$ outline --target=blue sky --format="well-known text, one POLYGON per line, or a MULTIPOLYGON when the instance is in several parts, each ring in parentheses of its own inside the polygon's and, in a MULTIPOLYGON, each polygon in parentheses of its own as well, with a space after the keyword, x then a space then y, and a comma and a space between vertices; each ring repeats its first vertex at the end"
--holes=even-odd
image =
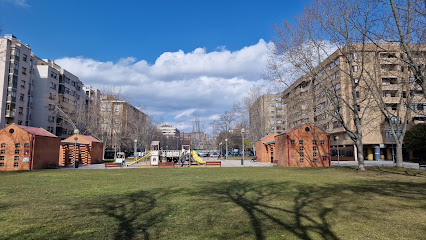
POLYGON ((216 118, 243 95, 239 94, 249 89, 253 83, 260 81, 260 74, 266 63, 267 47, 273 35, 271 24, 280 22, 284 18, 290 19, 303 9, 303 1, 295 1, 266 0, 260 1, 164 1, 135 1, 125 0, 119 1, 101 0, 71 1, 49 0, 0 0, 0 23, 4 33, 14 34, 23 42, 29 44, 36 55, 42 58, 55 59, 61 66, 74 73, 86 84, 100 88, 107 85, 120 86, 135 106, 141 106, 144 110, 184 129, 191 118, 199 116, 207 122, 216 118), (155 85, 166 87, 170 84, 175 89, 163 91, 155 85), (135 87, 141 88, 140 92, 149 92, 143 96, 134 91, 135 87), (103 75, 101 69, 109 68, 108 75, 103 75), (216 99, 221 91, 226 96, 216 99), (186 93, 189 92, 208 92, 205 94, 186 93), (162 92, 163 98, 159 97, 158 91, 162 92))

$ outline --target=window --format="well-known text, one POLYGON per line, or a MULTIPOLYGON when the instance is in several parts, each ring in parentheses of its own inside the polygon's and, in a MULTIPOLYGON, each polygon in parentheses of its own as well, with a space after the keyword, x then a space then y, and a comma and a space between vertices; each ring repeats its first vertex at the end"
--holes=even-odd
POLYGON ((304 159, 302 158, 300 158, 300 162, 304 162, 304 159))
POLYGON ((358 72, 358 66, 355 65, 353 66, 352 67, 353 72, 358 72))
POLYGON ((24 101, 25 94, 24 96, 24 94, 20 94, 20 99, 19 97, 20 101, 24 101))
MULTIPOLYGON (((0 156, 0 160, 4 160, 4 156, 0 156)), ((4 150, 3 149, 3 151, 4 151, 4 150)))
MULTIPOLYGON (((5 154, 5 150, 3 148, 1 151, 0 149, 0 154, 5 154)), ((1 160, 1 159, 0 158, 0 160, 1 160)))
POLYGON ((23 54, 23 61, 27 62, 27 55, 25 54, 23 54))
POLYGON ((18 167, 19 163, 18 165, 18 162, 15 162, 14 165, 14 167, 18 167))
POLYGON ((22 125, 22 120, 18 120, 18 124, 17 122, 18 125, 22 125))
POLYGON ((313 155, 313 157, 316 157, 317 156, 317 152, 314 152, 313 155))
POLYGON ((24 67, 22 67, 22 74, 26 75, 26 73, 27 69, 24 67))
POLYGON ((0 164, 0 167, 4 167, 4 163, 2 161, 0 164))
POLYGON ((303 151, 304 149, 303 145, 302 147, 301 145, 299 148, 300 151, 303 151))
POLYGON ((25 83, 27 83, 23 80, 21 80, 21 85, 20 86, 24 88, 25 88, 25 83))
POLYGON ((291 140, 291 144, 295 144, 295 140, 291 140))
POLYGON ((24 146, 25 148, 29 148, 29 143, 25 143, 24 146))
POLYGON ((52 78, 57 79, 57 73, 56 73, 52 71, 50 75, 52 78))
POLYGON ((1 145, 1 148, 5 148, 6 146, 5 142, 4 144, 3 142, 1 145))
POLYGON ((16 143, 15 146, 15 148, 19 148, 20 147, 20 143, 16 143))
POLYGON ((311 142, 315 145, 318 143, 316 142, 318 141, 314 140, 311 142))
POLYGON ((314 163, 317 163, 318 161, 317 157, 316 159, 315 157, 313 160, 314 163))
POLYGON ((299 140, 299 144, 303 144, 303 140, 299 140))
POLYGON ((324 142, 326 141, 322 140, 319 142, 323 145, 326 143, 324 142))
POLYGON ((317 151, 317 147, 315 145, 313 148, 313 151, 317 151))
POLYGON ((304 157, 304 153, 300 153, 300 157, 304 157))
POLYGON ((51 122, 55 122, 55 116, 48 116, 48 121, 51 122))
POLYGON ((20 152, 20 150, 15 150, 15 154, 19 154, 20 152))
POLYGON ((57 85, 55 83, 51 82, 50 83, 50 88, 56 90, 57 85))
POLYGON ((17 161, 19 161, 19 156, 14 156, 14 160, 17 161))
POLYGON ((23 108, 21 107, 19 107, 18 113, 21 114, 23 114, 23 108))

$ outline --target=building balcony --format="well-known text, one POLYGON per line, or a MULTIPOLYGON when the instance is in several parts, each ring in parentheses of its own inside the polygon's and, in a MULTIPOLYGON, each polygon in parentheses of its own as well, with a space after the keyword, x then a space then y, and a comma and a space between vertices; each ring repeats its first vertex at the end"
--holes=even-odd
POLYGON ((14 110, 6 110, 6 114, 5 117, 12 118, 14 118, 16 113, 16 111, 14 110))
POLYGON ((7 102, 10 102, 15 103, 16 101, 16 97, 8 96, 7 95, 7 100, 6 98, 7 102))

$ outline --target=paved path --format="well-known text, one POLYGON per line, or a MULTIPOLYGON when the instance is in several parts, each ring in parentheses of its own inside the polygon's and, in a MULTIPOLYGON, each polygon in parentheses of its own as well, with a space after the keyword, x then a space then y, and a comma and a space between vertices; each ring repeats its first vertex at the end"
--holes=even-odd
MULTIPOLYGON (((364 161, 365 166, 380 166, 393 167, 394 165, 393 161, 389 160, 390 161, 381 160, 379 161, 364 161)), ((351 166, 358 166, 358 162, 356 161, 342 161, 338 162, 336 161, 332 161, 331 164, 331 166, 340 166, 344 167, 351 166)), ((403 167, 408 168, 412 168, 419 169, 419 163, 403 162, 403 167)))
MULTIPOLYGON (((244 166, 241 165, 241 160, 220 160, 222 163, 222 167, 270 167, 274 166, 270 163, 258 162, 253 162, 249 159, 244 161, 244 166)), ((365 161, 365 166, 381 166, 392 167, 394 162, 390 161, 386 161, 380 160, 382 161, 365 161)), ((355 167, 359 164, 355 161, 342 161, 338 162, 336 161, 332 161, 330 166, 337 167, 346 167, 350 166, 355 167)), ((104 164, 94 164, 92 165, 80 165, 78 169, 105 169, 104 164)), ((410 168, 419 169, 418 163, 403 162, 403 166, 406 168, 410 168)), ((217 161, 217 158, 203 158, 207 161, 217 161)), ((68 166, 66 167, 62 167, 59 169, 74 169, 74 166, 68 166)), ((128 169, 137 168, 137 166, 131 166, 127 167, 120 168, 123 169, 128 169)), ((154 168, 154 166, 147 166, 143 164, 140 166, 143 167, 154 168)), ((110 169, 121 169, 119 168, 107 168, 110 169)))

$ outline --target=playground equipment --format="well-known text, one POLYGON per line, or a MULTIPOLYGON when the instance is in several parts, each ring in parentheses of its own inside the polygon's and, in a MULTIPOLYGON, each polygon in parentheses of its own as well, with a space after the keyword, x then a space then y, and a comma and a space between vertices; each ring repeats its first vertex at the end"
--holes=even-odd
POLYGON ((148 154, 138 159, 135 159, 137 160, 127 165, 128 166, 134 165, 135 164, 139 162, 148 158, 149 157, 151 157, 151 152, 148 153, 148 154))
POLYGON ((118 151, 117 156, 115 160, 115 163, 119 163, 123 165, 125 162, 125 153, 123 152, 119 152, 118 151))
POLYGON ((206 164, 206 163, 198 154, 195 150, 191 150, 191 156, 194 160, 200 164, 206 164))

